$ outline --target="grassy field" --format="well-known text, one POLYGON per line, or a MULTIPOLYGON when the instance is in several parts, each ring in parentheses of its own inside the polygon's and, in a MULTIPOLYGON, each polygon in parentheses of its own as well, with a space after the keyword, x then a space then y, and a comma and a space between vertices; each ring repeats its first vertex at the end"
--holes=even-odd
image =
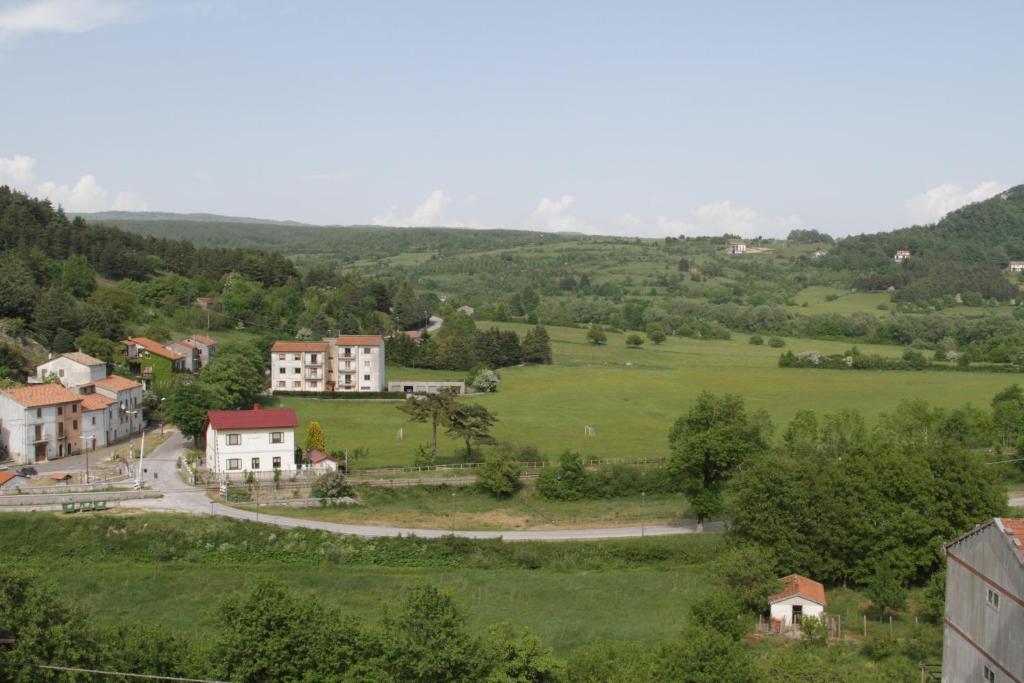
POLYGON ((261 507, 266 513, 330 522, 401 526, 417 528, 490 530, 541 529, 554 529, 582 527, 655 525, 684 520, 686 500, 679 494, 653 494, 642 497, 573 501, 553 501, 536 496, 528 489, 508 499, 498 500, 471 487, 421 486, 394 488, 368 487, 359 487, 360 505, 320 508, 261 507))
MULTIPOLYGON (((471 397, 496 412, 499 418, 493 433, 499 440, 536 447, 549 458, 569 448, 591 457, 612 458, 664 457, 667 453, 666 437, 673 420, 686 411, 700 391, 733 392, 745 397, 751 410, 765 409, 779 429, 800 409, 812 409, 824 413, 850 408, 861 410, 870 421, 905 398, 923 398, 941 406, 954 407, 969 402, 986 405, 994 394, 1017 378, 1005 374, 781 369, 776 365, 781 349, 749 345, 745 335, 722 341, 670 338, 659 347, 649 343, 639 349, 626 349, 623 334, 609 333, 607 345, 595 346, 586 342, 584 329, 549 327, 556 365, 504 368, 499 393, 471 397), (584 437, 584 426, 593 426, 597 435, 584 437)), ((324 426, 329 449, 369 448, 370 456, 354 464, 358 467, 399 466, 412 465, 416 445, 429 442, 429 426, 408 422, 395 403, 287 398, 280 402, 297 410, 303 431, 310 420, 318 420, 324 426)), ((786 350, 834 353, 850 348, 850 343, 786 339, 786 350)), ((463 373, 389 368, 388 377, 428 377, 462 379, 463 373)), ((442 436, 441 452, 447 461, 463 460, 457 441, 442 436)), ((863 351, 897 357, 902 351, 900 347, 861 345, 863 351)), ((526 325, 501 324, 523 333, 526 325)))
POLYGON ((818 286, 810 286, 797 293, 794 298, 799 307, 789 307, 790 311, 803 314, 834 313, 847 315, 855 313, 871 313, 877 315, 883 315, 884 311, 879 311, 878 307, 880 303, 889 303, 891 298, 888 293, 880 292, 854 292, 830 287, 818 286), (837 299, 829 301, 825 298, 833 294, 837 299))

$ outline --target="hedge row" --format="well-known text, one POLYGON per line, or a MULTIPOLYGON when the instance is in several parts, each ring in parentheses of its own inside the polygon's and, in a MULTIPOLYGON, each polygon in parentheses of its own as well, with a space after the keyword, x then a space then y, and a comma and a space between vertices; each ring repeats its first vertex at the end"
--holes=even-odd
POLYGON ((405 392, 390 392, 386 391, 378 392, 332 392, 274 391, 275 396, 324 399, 342 399, 357 400, 380 399, 402 399, 406 398, 405 392))

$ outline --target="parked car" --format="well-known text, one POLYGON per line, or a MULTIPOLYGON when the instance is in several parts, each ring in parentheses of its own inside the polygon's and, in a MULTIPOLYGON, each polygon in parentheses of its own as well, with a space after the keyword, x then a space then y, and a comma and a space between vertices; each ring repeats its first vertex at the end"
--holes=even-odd
POLYGON ((27 466, 29 467, 24 467, 18 471, 18 474, 23 477, 36 476, 38 472, 35 467, 27 466))

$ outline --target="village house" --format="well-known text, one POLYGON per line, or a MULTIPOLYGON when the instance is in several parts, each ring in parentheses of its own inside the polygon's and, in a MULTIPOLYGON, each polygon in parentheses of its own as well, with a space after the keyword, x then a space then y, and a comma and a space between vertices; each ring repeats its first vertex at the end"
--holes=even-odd
POLYGON ((310 468, 315 474, 320 475, 338 470, 338 461, 332 456, 317 450, 307 452, 306 456, 310 464, 310 468))
POLYGON ((783 631, 794 626, 798 626, 804 617, 821 618, 826 604, 825 591, 822 584, 805 577, 793 573, 779 580, 785 585, 782 591, 769 597, 771 623, 773 627, 783 631))
POLYGON ((388 392, 401 392, 407 394, 437 394, 444 390, 454 390, 457 394, 462 395, 467 393, 465 382, 459 381, 409 380, 394 380, 388 382, 387 387, 388 392))
POLYGON ((458 307, 457 311, 468 317, 472 317, 476 311, 473 307, 466 305, 462 306, 458 307))
POLYGON ((120 342, 124 347, 122 353, 132 375, 141 380, 148 389, 154 383, 159 384, 169 381, 175 373, 186 372, 186 359, 180 354, 151 339, 144 337, 131 337, 120 342))
POLYGON ((746 253, 747 250, 747 246, 745 242, 736 240, 731 240, 728 245, 726 252, 731 255, 738 255, 746 253))
POLYGON ((40 384, 0 391, 0 449, 4 450, 19 464, 50 460, 79 452, 82 448, 81 437, 81 397, 58 384, 40 384))
POLYGON ((1010 272, 1016 272, 1014 273, 1024 272, 1024 261, 1010 261, 1009 266, 1010 272))
POLYGON ((299 425, 294 410, 282 408, 261 410, 257 407, 251 410, 221 410, 209 411, 206 435, 206 466, 209 471, 228 479, 244 477, 248 473, 271 473, 277 470, 292 472, 296 470, 294 429, 299 425))
POLYGON ((951 683, 962 681, 1024 681, 1024 541, 1024 519, 994 518, 946 545, 946 583, 942 679, 951 683))
POLYGON ((824 250, 820 249, 816 249, 813 255, 814 260, 815 259, 819 259, 824 257, 828 252, 824 250))
POLYGON ((107 373, 107 366, 105 362, 78 351, 51 356, 49 360, 37 366, 36 371, 31 383, 43 383, 50 377, 56 377, 62 385, 68 388, 73 388, 106 377, 107 373))
POLYGON ((196 345, 184 340, 179 340, 165 344, 165 348, 180 355, 184 360, 184 366, 186 371, 193 373, 198 373, 201 367, 200 351, 196 345))
MULTIPOLYGON (((91 393, 115 401, 106 409, 110 419, 103 427, 106 433, 107 446, 142 432, 145 423, 143 409, 144 388, 140 383, 118 375, 112 375, 81 388, 84 400, 91 393)), ((98 400, 89 405, 99 405, 98 400)))
POLYGON ((204 335, 192 335, 181 340, 194 346, 199 352, 200 368, 205 366, 214 360, 219 344, 216 340, 204 335))
POLYGON ((209 297, 197 297, 195 300, 196 305, 202 310, 209 310, 213 302, 213 300, 209 297))
POLYGON ((27 487, 29 479, 15 472, 9 471, 0 471, 0 490, 14 490, 27 487))
POLYGON ((896 262, 903 262, 911 257, 911 252, 908 250, 899 250, 895 253, 894 260, 896 262))
POLYGON ((288 341, 278 341, 271 347, 271 391, 319 392, 326 391, 383 392, 385 367, 384 338, 378 335, 342 335, 338 337, 318 342, 288 341))

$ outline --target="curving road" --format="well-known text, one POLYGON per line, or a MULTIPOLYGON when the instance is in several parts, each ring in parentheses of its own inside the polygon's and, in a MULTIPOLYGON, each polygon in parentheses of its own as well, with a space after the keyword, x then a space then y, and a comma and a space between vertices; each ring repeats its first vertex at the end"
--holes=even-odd
MULTIPOLYGON (((545 540, 552 541, 610 539, 697 533, 696 525, 627 527, 584 529, 519 531, 472 531, 343 524, 265 514, 218 504, 210 500, 202 490, 184 484, 178 475, 177 460, 184 455, 182 435, 176 431, 144 461, 144 480, 154 489, 163 492, 164 498, 124 501, 122 507, 216 515, 271 524, 286 528, 307 528, 363 537, 383 537, 414 536, 432 538, 455 535, 459 537, 479 539, 492 539, 499 538, 509 541, 545 540)), ((705 531, 720 531, 725 527, 720 521, 705 524, 705 531)))

